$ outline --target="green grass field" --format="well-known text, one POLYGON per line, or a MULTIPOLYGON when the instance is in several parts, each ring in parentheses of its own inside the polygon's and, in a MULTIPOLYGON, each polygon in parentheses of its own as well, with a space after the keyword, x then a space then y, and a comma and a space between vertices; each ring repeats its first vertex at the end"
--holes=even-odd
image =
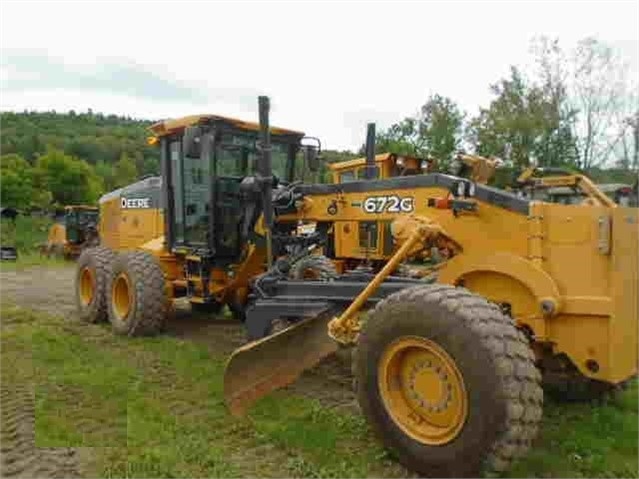
MULTIPOLYGON (((113 336, 107 325, 83 325, 3 303, 2 310, 2 387, 26 381, 35 382, 35 413, 36 446, 41 447, 90 447, 87 474, 94 477, 406 477, 407 472, 396 464, 375 442, 361 417, 324 408, 318 402, 280 391, 261 400, 246 419, 235 419, 228 415, 222 400, 222 378, 225 357, 216 356, 204 347, 172 337, 130 339, 113 336)), ((618 399, 604 406, 556 404, 547 400, 542 434, 533 452, 503 476, 510 477, 638 477, 637 382, 618 399)))

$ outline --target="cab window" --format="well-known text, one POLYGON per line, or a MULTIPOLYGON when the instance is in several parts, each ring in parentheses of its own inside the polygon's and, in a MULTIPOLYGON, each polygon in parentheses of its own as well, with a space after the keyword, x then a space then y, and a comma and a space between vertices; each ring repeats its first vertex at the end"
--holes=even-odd
POLYGON ((352 171, 345 171, 341 173, 340 173, 339 177, 340 183, 345 183, 349 182, 356 181, 355 174, 355 172, 351 170, 352 171))
MULTIPOLYGON (((357 178, 362 180, 366 180, 366 167, 362 167, 357 169, 357 178)), ((380 177, 380 168, 377 166, 375 166, 373 172, 373 178, 371 179, 379 179, 380 177)))

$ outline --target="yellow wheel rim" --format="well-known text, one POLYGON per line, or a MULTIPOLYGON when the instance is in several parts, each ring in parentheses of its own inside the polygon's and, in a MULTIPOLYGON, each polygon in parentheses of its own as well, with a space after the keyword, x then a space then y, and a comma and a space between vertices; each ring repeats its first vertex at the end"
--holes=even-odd
POLYGON ((112 293, 112 303, 113 309, 117 317, 122 320, 125 320, 129 312, 131 303, 130 292, 130 285, 129 280, 126 274, 120 273, 116 278, 113 284, 112 293))
POLYGON ((432 341, 421 337, 408 336, 399 338, 389 345, 382 355, 378 372, 378 383, 384 405, 389 414, 395 422, 408 436, 421 443, 428 445, 442 445, 455 439, 463 428, 468 412, 468 400, 463 378, 454 361, 442 348, 432 341))
POLYGON ((83 306, 87 306, 93 301, 95 285, 94 276, 92 272, 88 267, 84 267, 80 274, 80 299, 83 306))

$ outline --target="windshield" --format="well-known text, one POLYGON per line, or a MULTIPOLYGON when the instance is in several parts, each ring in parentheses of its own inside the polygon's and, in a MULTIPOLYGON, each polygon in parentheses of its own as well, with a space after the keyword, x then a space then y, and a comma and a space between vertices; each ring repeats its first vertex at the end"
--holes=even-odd
MULTIPOLYGON (((220 208, 224 212, 216 215, 218 221, 237 221, 236 215, 230 213, 233 205, 237 206, 239 199, 239 184, 242 178, 256 174, 258 154, 256 147, 258 135, 252 132, 227 132, 222 132, 216 144, 215 158, 205 162, 199 157, 190 157, 184 154, 181 166, 179 162, 181 148, 179 142, 172 143, 171 154, 172 167, 174 174, 173 179, 175 191, 175 227, 176 241, 192 245, 205 245, 209 243, 209 229, 211 202, 213 191, 213 177, 217 177, 216 190, 216 208, 220 208)), ((295 152, 297 146, 271 137, 271 151, 273 175, 281 181, 288 178, 287 167, 289 156, 295 152)), ((215 231, 233 231, 233 225, 216 224, 215 231)))
MULTIPOLYGON (((257 170, 257 163, 258 153, 256 146, 259 137, 255 134, 224 133, 218 146, 217 153, 216 176, 225 176, 240 177, 255 174, 257 170)), ((290 143, 278 142, 276 137, 271 137, 271 159, 273 175, 283 181, 287 178, 287 166, 291 147, 290 143)), ((298 172, 294 171, 294 180, 298 179, 298 172)), ((294 161, 296 165, 302 161, 294 161)))

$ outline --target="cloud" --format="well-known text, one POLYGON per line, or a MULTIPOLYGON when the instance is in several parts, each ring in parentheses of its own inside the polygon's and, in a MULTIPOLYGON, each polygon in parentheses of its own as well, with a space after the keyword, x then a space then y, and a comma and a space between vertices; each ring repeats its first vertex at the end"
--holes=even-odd
POLYGON ((3 52, 0 67, 2 71, 1 89, 7 92, 48 91, 56 90, 106 92, 159 101, 173 101, 200 103, 208 100, 209 96, 204 88, 169 79, 147 67, 128 61, 98 60, 94 65, 70 65, 61 60, 39 52, 3 52))

